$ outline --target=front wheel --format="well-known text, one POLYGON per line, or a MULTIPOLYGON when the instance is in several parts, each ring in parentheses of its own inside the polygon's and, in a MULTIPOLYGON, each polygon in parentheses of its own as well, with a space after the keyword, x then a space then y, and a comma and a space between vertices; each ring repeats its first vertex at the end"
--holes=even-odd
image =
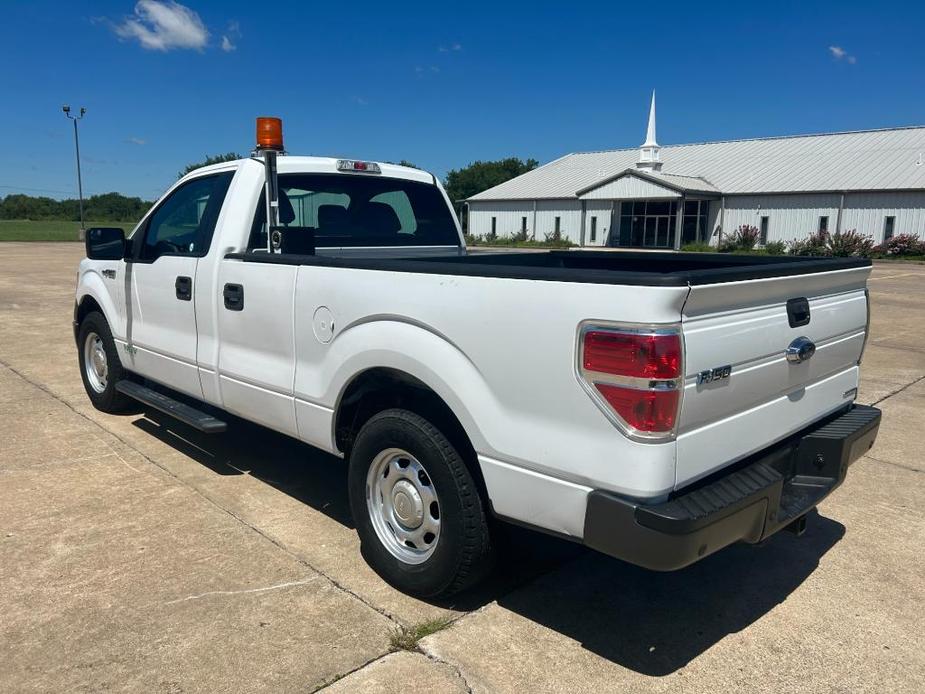
POLYGON ((351 508, 365 558, 376 572, 392 585, 405 592, 423 597, 448 596, 472 585, 491 568, 492 552, 488 524, 480 495, 466 463, 451 442, 429 421, 407 410, 391 409, 374 415, 361 429, 350 454, 349 469, 349 492, 351 508))
POLYGON ((128 411, 134 404, 132 400, 115 389, 116 382, 125 376, 108 324, 102 314, 94 311, 88 314, 80 324, 77 341, 80 370, 83 383, 88 396, 94 406, 101 411, 109 413, 118 413, 128 411))

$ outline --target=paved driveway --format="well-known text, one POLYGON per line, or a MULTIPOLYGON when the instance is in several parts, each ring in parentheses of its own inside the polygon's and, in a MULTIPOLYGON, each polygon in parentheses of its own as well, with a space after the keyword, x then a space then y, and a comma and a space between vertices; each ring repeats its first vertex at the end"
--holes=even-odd
POLYGON ((332 691, 606 692, 611 691, 921 691, 925 676, 925 485, 920 434, 925 428, 925 265, 877 265, 871 284, 874 312, 860 398, 885 410, 880 439, 870 454, 855 465, 844 487, 822 505, 803 538, 780 534, 761 547, 732 547, 682 572, 656 575, 550 538, 511 530, 505 561, 489 586, 452 604, 434 605, 411 599, 389 588, 363 564, 347 509, 344 463, 253 425, 237 421, 225 435, 205 437, 160 417, 106 416, 91 409, 80 384, 70 324, 75 268, 83 249, 75 244, 8 244, 0 245, 0 691, 312 691, 330 684, 332 691), (391 632, 441 616, 452 618, 452 625, 421 641, 419 651, 390 653, 391 632))

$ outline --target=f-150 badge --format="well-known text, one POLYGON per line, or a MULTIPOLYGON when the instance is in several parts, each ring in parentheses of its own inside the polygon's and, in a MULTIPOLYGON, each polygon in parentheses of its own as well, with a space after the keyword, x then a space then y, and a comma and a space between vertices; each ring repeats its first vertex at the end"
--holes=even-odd
POLYGON ((705 384, 728 379, 731 373, 732 365, 726 365, 702 371, 698 374, 698 384, 705 384))

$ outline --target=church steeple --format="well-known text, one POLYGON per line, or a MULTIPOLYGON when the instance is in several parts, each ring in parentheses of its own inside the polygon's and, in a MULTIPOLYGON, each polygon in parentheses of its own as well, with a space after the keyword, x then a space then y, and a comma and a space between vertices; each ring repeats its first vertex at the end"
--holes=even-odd
POLYGON ((642 169, 648 169, 654 172, 660 171, 662 164, 659 159, 659 153, 660 147, 657 142, 656 137, 656 114, 655 91, 653 90, 650 106, 646 138, 645 142, 641 145, 640 150, 639 159, 636 164, 637 168, 642 169))

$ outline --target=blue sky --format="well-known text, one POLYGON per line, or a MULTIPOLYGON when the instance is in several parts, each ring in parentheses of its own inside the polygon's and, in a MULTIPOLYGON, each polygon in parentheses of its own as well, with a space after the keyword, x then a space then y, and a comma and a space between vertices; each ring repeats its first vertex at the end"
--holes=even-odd
POLYGON ((590 5, 536 2, 524 10, 500 3, 264 2, 187 0, 180 6, 170 1, 22 2, 4 0, 0 40, 0 195, 19 192, 63 197, 76 192, 72 132, 60 105, 89 109, 80 129, 85 192, 114 191, 154 199, 186 164, 217 152, 250 150, 255 115, 281 115, 290 152, 412 161, 439 174, 477 160, 516 155, 547 161, 569 152, 637 146, 643 139, 650 90, 657 88, 660 144, 920 124, 925 124, 925 5, 832 3, 762 4, 645 3, 590 5))

